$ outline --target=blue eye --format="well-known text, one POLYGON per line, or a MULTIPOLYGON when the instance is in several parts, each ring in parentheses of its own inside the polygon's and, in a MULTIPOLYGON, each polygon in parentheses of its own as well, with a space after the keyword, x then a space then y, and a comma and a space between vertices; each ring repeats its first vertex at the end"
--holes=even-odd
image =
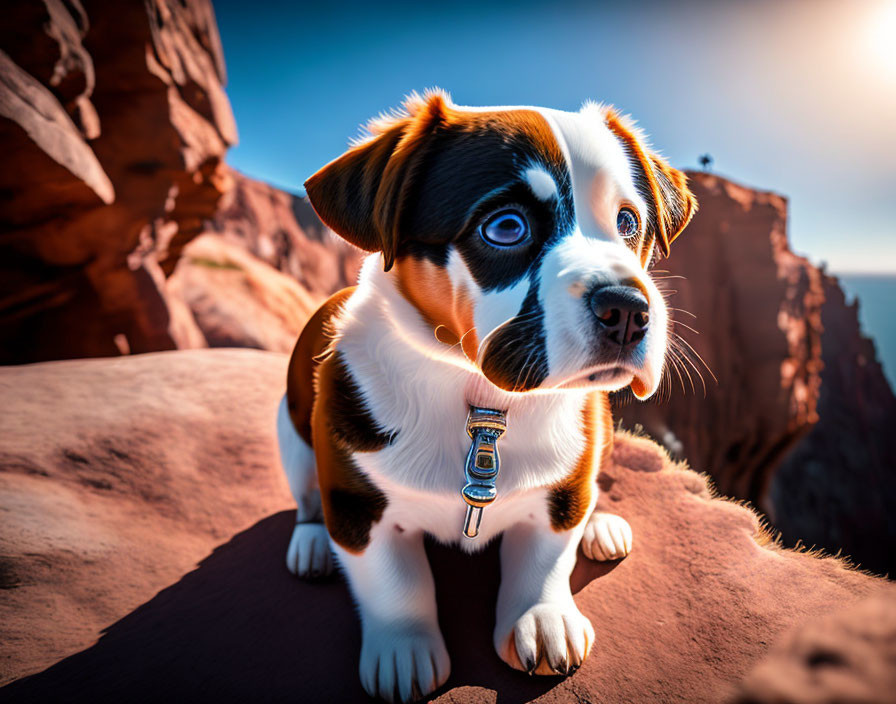
POLYGON ((511 209, 507 209, 498 212, 489 217, 480 227, 481 236, 491 244, 499 246, 511 246, 519 243, 527 237, 529 230, 527 220, 521 212, 511 209))
POLYGON ((639 218, 631 208, 625 207, 618 212, 616 225, 619 235, 625 239, 629 239, 640 235, 639 218))

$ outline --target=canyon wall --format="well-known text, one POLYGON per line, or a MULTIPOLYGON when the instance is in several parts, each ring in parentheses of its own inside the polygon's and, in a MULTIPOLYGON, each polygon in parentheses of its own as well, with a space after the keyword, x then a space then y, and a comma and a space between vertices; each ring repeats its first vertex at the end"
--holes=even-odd
POLYGON ((181 301, 190 312, 204 339, 204 344, 213 347, 248 347, 290 352, 306 320, 328 294, 355 282, 363 254, 323 226, 306 200, 228 169, 230 188, 224 195, 214 217, 205 223, 204 233, 187 246, 166 286, 170 299, 181 301))
POLYGON ((876 356, 873 342, 863 335, 858 322, 857 302, 848 305, 836 278, 822 274, 824 297, 821 314, 823 328, 821 385, 817 405, 818 421, 806 436, 775 470, 766 500, 773 510, 773 521, 790 545, 799 541, 808 546, 820 546, 832 552, 841 551, 868 569, 896 576, 896 435, 896 400, 876 356))
POLYGON ((229 184, 221 163, 227 147, 237 142, 236 127, 223 86, 226 79, 220 42, 210 0, 121 0, 113 5, 97 0, 26 0, 6 9, 0 32, 0 144, 5 158, 0 184, 0 363, 145 352, 201 344, 201 336, 183 304, 166 296, 165 275, 173 269, 183 246, 200 232, 205 220, 214 216, 218 200, 229 184))

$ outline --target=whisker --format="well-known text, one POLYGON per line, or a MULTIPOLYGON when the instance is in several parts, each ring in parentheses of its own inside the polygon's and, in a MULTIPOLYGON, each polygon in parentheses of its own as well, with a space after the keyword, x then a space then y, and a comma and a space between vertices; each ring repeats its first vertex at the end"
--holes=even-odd
MULTIPOLYGON (((681 367, 684 372, 687 376, 693 392, 696 393, 696 388, 692 377, 688 368, 686 364, 682 363, 681 367)), ((680 359, 681 362, 684 362, 684 359, 680 359)))
POLYGON ((691 359, 691 354, 696 354, 691 346, 682 338, 676 334, 677 339, 676 343, 676 347, 680 353, 680 358, 683 364, 691 367, 700 380, 704 390, 704 397, 706 394, 706 384, 702 374, 693 359, 691 359), (679 342, 688 346, 689 350, 682 347, 678 346, 679 342))
POLYGON ((714 374, 711 369, 705 361, 689 342, 679 335, 673 332, 673 333, 680 341, 686 345, 689 349, 703 365, 712 377, 715 382, 718 383, 718 380, 714 374))
POLYGON ((534 369, 534 365, 530 366, 533 355, 537 353, 539 347, 537 344, 533 344, 524 361, 523 365, 517 375, 514 388, 527 388, 530 376, 534 369), (520 376, 525 370, 525 379, 520 380, 520 376))
POLYGON ((690 316, 695 319, 697 319, 697 316, 689 311, 686 310, 681 308, 672 307, 668 307, 668 310, 684 313, 690 316))
POLYGON ((673 324, 679 325, 683 327, 697 335, 700 335, 700 332, 688 325, 678 320, 670 319, 670 322, 673 324))
MULTIPOLYGON (((680 369, 680 362, 676 354, 676 350, 670 346, 668 360, 670 363, 671 370, 674 371, 677 376, 683 392, 686 393, 686 389, 680 369)), ((670 373, 670 395, 671 393, 672 380, 670 373)))

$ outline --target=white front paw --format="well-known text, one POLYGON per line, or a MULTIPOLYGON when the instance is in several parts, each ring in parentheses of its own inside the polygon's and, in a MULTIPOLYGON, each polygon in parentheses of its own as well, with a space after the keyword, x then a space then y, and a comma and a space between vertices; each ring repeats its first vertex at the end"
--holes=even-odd
POLYGON ((320 523, 298 523, 295 527, 287 550, 286 563, 290 572, 304 578, 311 578, 327 576, 332 573, 334 566, 334 559, 330 549, 329 536, 325 526, 320 523))
POLYGON ((442 637, 437 627, 386 624, 375 628, 365 629, 362 646, 360 664, 360 676, 363 687, 372 696, 381 698, 391 702, 412 702, 430 694, 446 681, 450 672, 450 660, 442 637))
POLYGON ((509 632, 495 632, 495 643, 499 656, 512 667, 532 674, 549 675, 568 675, 579 668, 590 650, 595 638, 592 624, 577 608, 571 600, 568 604, 542 603, 529 608, 514 624, 509 632))
POLYGON ((618 559, 626 556, 631 552, 632 544, 632 530, 628 522, 621 517, 613 514, 595 511, 589 518, 584 531, 581 543, 584 554, 591 559, 599 561, 606 561, 618 559))

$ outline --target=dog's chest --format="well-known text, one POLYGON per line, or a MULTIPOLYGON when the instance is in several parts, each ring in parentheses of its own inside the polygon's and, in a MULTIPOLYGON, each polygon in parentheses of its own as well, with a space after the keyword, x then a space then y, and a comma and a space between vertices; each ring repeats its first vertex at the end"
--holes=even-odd
MULTIPOLYGON (((462 368, 443 363, 403 364, 398 349, 391 353, 381 346, 383 358, 358 357, 349 350, 346 356, 352 363, 352 373, 373 416, 382 427, 394 433, 393 441, 384 449, 371 453, 361 453, 356 459, 376 483, 383 480, 410 490, 460 499, 460 490, 464 484, 464 465, 471 441, 465 429, 468 407, 464 392, 469 372, 462 368)), ((550 486, 567 476, 585 449, 581 411, 585 396, 565 395, 526 396, 507 410, 507 431, 499 441, 500 471, 496 484, 499 497, 522 491, 550 486)))

